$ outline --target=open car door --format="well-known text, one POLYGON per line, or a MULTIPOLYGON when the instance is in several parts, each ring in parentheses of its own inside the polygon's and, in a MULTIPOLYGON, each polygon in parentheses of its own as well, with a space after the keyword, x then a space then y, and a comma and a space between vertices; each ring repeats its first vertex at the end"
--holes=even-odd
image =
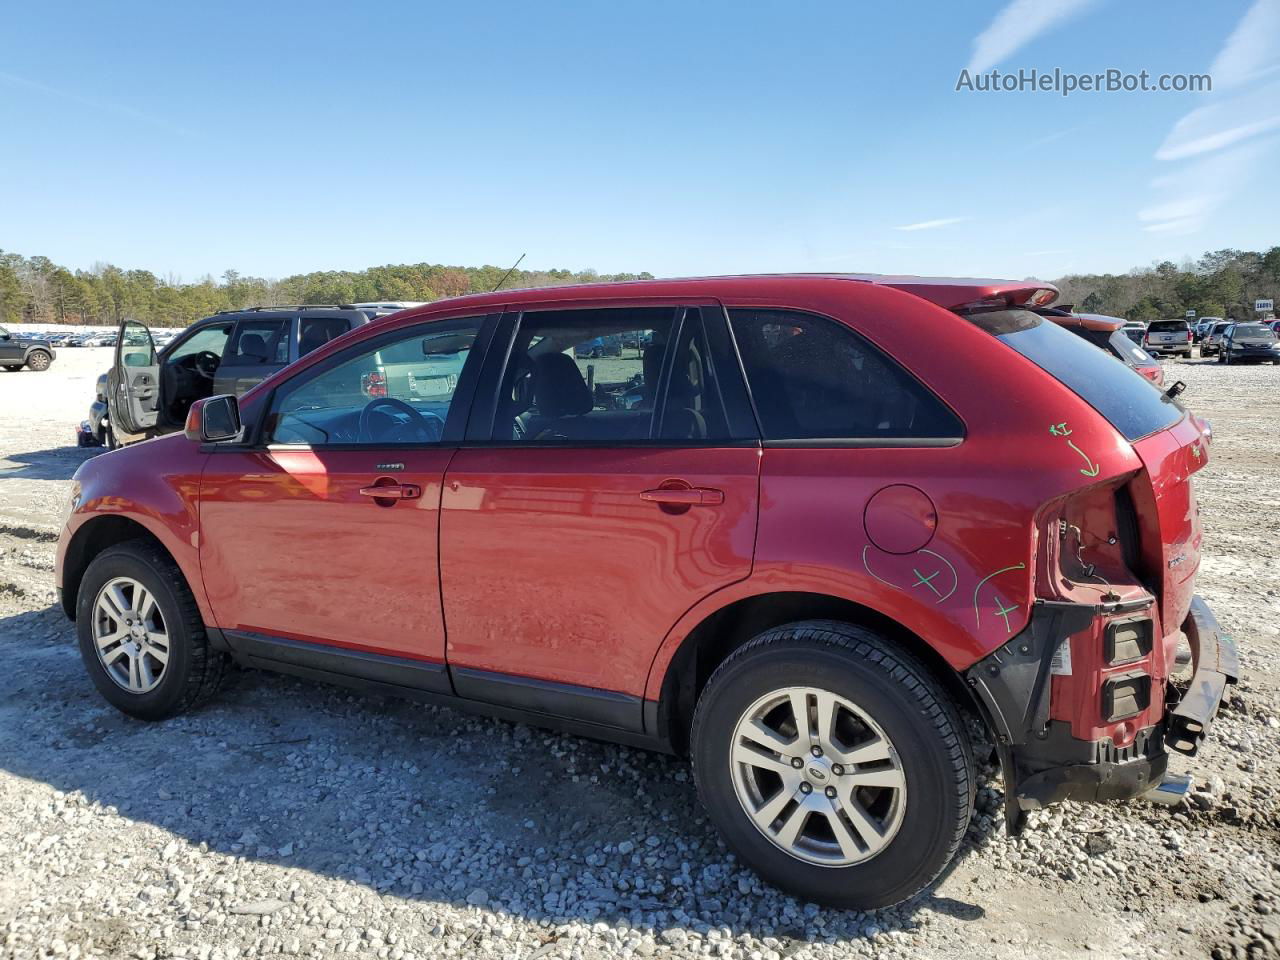
POLYGON ((159 367, 156 351, 149 328, 135 321, 127 320, 121 323, 118 332, 113 370, 110 416, 118 431, 133 434, 142 434, 156 425, 159 400, 159 367))

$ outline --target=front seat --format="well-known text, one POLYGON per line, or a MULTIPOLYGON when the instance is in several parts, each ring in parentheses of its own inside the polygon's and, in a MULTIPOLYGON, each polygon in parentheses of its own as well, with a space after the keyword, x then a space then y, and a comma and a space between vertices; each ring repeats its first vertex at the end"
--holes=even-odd
POLYGON ((534 399, 537 415, 528 432, 534 439, 572 438, 573 420, 590 412, 593 407, 590 391, 574 359, 563 353, 550 353, 534 358, 534 399))

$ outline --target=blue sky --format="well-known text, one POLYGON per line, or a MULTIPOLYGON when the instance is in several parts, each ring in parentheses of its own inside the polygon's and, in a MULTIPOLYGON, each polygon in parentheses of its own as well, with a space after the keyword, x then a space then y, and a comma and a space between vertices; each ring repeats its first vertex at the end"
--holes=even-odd
POLYGON ((487 3, 45 3, 10 5, 0 27, 0 247, 86 269, 102 259, 188 280, 232 268, 258 277, 401 262, 508 263, 527 250, 525 266, 641 270, 667 275, 797 269, 1054 277, 1070 271, 1117 270, 1224 247, 1263 248, 1279 243, 1280 0, 1024 0, 953 3, 487 3), (1216 73, 1214 93, 974 93, 953 89, 962 68, 1216 73))

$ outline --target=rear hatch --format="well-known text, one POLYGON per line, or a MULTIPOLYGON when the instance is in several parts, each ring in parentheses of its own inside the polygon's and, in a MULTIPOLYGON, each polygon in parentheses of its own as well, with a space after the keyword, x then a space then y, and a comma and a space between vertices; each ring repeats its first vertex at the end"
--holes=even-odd
POLYGON ((1159 600, 1161 624, 1166 636, 1181 626, 1189 608, 1200 560, 1201 529, 1191 476, 1207 461, 1207 446, 1199 422, 1174 400, 1135 371, 1062 328, 1029 311, 1016 309, 967 314, 967 318, 1036 364, 1096 409, 1132 446, 1145 467, 1127 483, 1135 514, 1137 540, 1132 571, 1159 600))
POLYGON ((1138 511, 1145 574, 1158 583, 1162 625, 1166 636, 1180 628, 1186 617, 1194 592, 1194 581, 1201 561, 1202 531, 1193 477, 1208 461, 1208 446, 1194 417, 1185 416, 1174 426, 1132 443, 1146 468, 1145 475, 1133 481, 1134 498, 1138 511))

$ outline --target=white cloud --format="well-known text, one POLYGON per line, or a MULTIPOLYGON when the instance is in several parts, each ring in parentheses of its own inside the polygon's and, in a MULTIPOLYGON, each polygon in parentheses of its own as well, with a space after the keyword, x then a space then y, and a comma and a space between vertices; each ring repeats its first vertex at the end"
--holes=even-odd
POLYGON ((952 217, 931 220, 905 225, 895 227, 896 230, 907 232, 936 229, 964 222, 971 218, 965 217, 952 217))
POLYGON ((1215 211, 1228 199, 1237 188, 1254 174, 1276 140, 1270 139, 1242 145, 1233 149, 1220 151, 1192 162, 1175 172, 1155 178, 1151 186, 1163 195, 1161 200, 1140 210, 1138 216, 1146 232, 1185 234, 1197 232, 1215 211))
POLYGON ((170 131, 185 137, 203 139, 200 135, 167 120, 144 112, 125 104, 84 96, 57 88, 16 75, 0 71, 0 83, 21 87, 82 105, 95 110, 104 110, 170 131))
POLYGON ((1224 89, 1244 83, 1280 69, 1280 0, 1257 0, 1239 23, 1215 59, 1210 70, 1215 88, 1224 89))
POLYGON ((987 71, 1048 30, 1093 5, 1098 0, 1013 0, 1000 11, 988 27, 974 39, 973 52, 968 67, 971 74, 987 71))
POLYGON ((1280 127, 1280 82, 1275 82, 1224 101, 1197 108, 1180 118, 1168 134, 1155 155, 1157 160, 1177 160, 1208 153, 1232 146, 1280 127))
POLYGON ((1165 197, 1139 211, 1138 217, 1146 233, 1189 234, 1200 230, 1221 205, 1250 182, 1278 141, 1273 134, 1280 129, 1280 82, 1273 76, 1280 67, 1280 0, 1255 0, 1218 52, 1211 70, 1215 90, 1207 95, 1209 102, 1188 112, 1175 123, 1154 155, 1157 161, 1191 160, 1186 166, 1152 181, 1152 186, 1165 197), (1232 91, 1223 99, 1222 90, 1232 91))

